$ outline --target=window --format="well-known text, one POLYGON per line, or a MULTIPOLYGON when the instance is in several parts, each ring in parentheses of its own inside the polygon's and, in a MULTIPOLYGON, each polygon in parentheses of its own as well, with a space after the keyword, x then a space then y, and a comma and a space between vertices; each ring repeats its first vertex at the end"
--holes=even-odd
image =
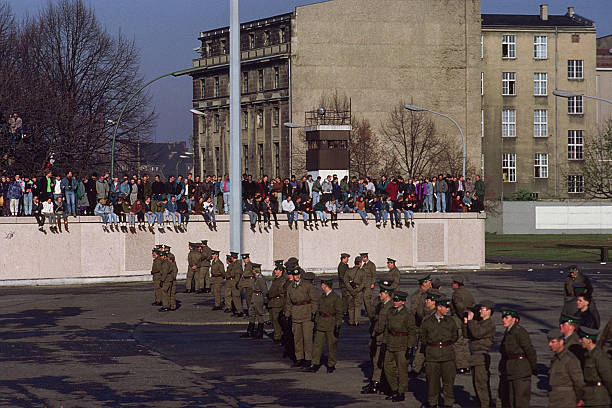
POLYGON ((201 149, 202 169, 202 173, 205 174, 206 174, 206 149, 204 148, 201 149))
POLYGON ((227 41, 225 40, 221 40, 221 52, 224 56, 225 55, 228 53, 227 46, 227 41))
POLYGON ((512 72, 502 72, 502 95, 516 95, 516 73, 512 72))
POLYGON ((201 98, 205 98, 206 96, 206 90, 205 79, 203 79, 200 81, 201 87, 201 98))
POLYGON ((219 132, 220 124, 220 119, 219 114, 215 114, 214 119, 214 130, 215 132, 219 132))
POLYGON ((214 80, 214 90, 213 95, 214 97, 218 97, 219 95, 220 82, 220 78, 219 77, 215 77, 214 80))
POLYGON ((271 43, 271 35, 270 31, 265 31, 264 34, 264 44, 265 46, 269 46, 271 43))
POLYGON ((568 60, 568 79, 583 79, 583 60, 568 60))
POLYGON ((275 89, 279 88, 280 82, 280 71, 279 67, 274 67, 274 87, 275 89))
POLYGON ((255 48, 255 35, 254 33, 250 33, 248 37, 249 39, 249 48, 251 49, 255 48))
POLYGON ((481 96, 485 95, 484 94, 484 72, 481 72, 480 86, 481 90, 481 96))
POLYGON ((216 175, 221 176, 222 172, 220 162, 221 164, 220 151, 220 147, 215 147, 215 163, 216 175))
POLYGON ((205 47, 206 56, 210 56, 211 54, 211 44, 210 42, 206 42, 205 47))
POLYGON ((259 168, 259 177, 263 177, 264 173, 264 151, 263 144, 258 144, 258 148, 259 168))
POLYGON ((534 58, 537 59, 547 59, 547 37, 545 36, 534 36, 534 58))
POLYGON ((284 27, 282 27, 278 30, 279 42, 280 43, 284 43, 285 41, 285 31, 284 27))
POLYGON ((536 153, 534 156, 534 178, 548 178, 548 154, 542 153, 536 153))
POLYGON ((248 111, 246 110, 244 110, 242 114, 243 124, 242 129, 247 130, 248 128, 248 119, 249 119, 248 115, 248 111))
POLYGON ((547 73, 534 73, 534 95, 539 96, 546 96, 547 94, 547 73))
POLYGON ((264 120, 263 110, 258 110, 257 113, 257 127, 259 128, 263 128, 263 124, 264 120))
POLYGON ((278 127, 280 122, 280 109, 277 107, 276 106, 273 110, 273 125, 274 127, 278 127))
POLYGON ((248 72, 244 72, 242 73, 243 77, 242 85, 243 87, 243 93, 248 93, 249 91, 249 83, 248 72))
POLYGON ((261 91, 264 89, 264 72, 263 70, 259 70, 258 73, 258 90, 261 91))
POLYGON ((512 109, 503 109, 502 112, 502 137, 516 137, 516 110, 512 109))
POLYGON ((583 130, 568 130, 568 160, 583 160, 584 156, 584 147, 583 130))
POLYGON ((502 38, 502 58, 512 59, 516 57, 516 37, 513 35, 503 35, 502 38))
POLYGON ((516 182, 516 154, 507 153, 503 153, 502 158, 502 164, 503 182, 516 182))
POLYGON ((583 175, 568 175, 568 193, 583 193, 584 191, 584 179, 583 175))
POLYGON ((480 44, 480 58, 483 59, 484 57, 484 37, 485 36, 481 35, 480 44))
POLYGON ((244 166, 243 173, 248 173, 248 145, 243 145, 243 164, 244 166))
POLYGON ((547 109, 535 109, 534 112, 534 137, 548 137, 547 126, 547 109))
POLYGON ((279 177, 280 175, 280 146, 279 142, 274 142, 274 153, 275 173, 275 177, 279 177))
POLYGON ((583 97, 579 95, 577 96, 573 96, 568 98, 568 114, 583 114, 583 97))
POLYGON ((484 110, 481 109, 481 137, 484 137, 484 110))

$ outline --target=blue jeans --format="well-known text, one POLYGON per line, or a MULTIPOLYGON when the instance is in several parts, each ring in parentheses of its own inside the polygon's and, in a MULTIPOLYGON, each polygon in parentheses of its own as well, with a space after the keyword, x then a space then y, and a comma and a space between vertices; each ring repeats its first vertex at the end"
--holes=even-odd
POLYGON ((24 214, 27 216, 32 215, 32 201, 33 197, 32 193, 27 193, 23 196, 24 208, 24 214))
POLYGON ((366 212, 362 210, 356 209, 355 211, 360 215, 363 220, 367 220, 367 214, 366 212))
POLYGON ((382 216, 382 211, 374 211, 373 213, 375 217, 375 220, 377 224, 381 222, 382 216))
POLYGON ((66 207, 66 213, 69 214, 76 214, 76 207, 75 192, 73 191, 65 191, 66 207))
POLYGON ((387 221, 389 217, 389 212, 385 210, 384 209, 381 213, 383 222, 387 222, 387 221))
POLYGON ((288 212, 286 211, 284 212, 287 216, 287 218, 290 226, 295 219, 294 218, 294 212, 288 212))
POLYGON ((131 227, 135 226, 136 216, 136 214, 129 213, 128 215, 127 213, 128 218, 128 222, 131 227))
POLYGON ((216 217, 214 212, 211 213, 207 212, 203 212, 203 217, 206 222, 211 222, 216 223, 216 217))
POLYGON ((162 226, 163 225, 164 217, 164 213, 162 212, 156 212, 154 213, 157 219, 158 226, 162 226))
POLYGON ((433 210, 433 195, 426 195, 423 202, 423 210, 426 212, 432 212, 433 210))
POLYGON ((190 216, 188 212, 186 213, 182 213, 180 214, 181 218, 181 223, 186 224, 189 222, 189 216, 190 216))
POLYGON ((168 220, 172 219, 173 225, 175 226, 178 224, 180 224, 180 214, 171 212, 168 212, 167 217, 168 215, 168 220))
POLYGON ((109 216, 110 215, 102 213, 104 214, 100 214, 102 223, 105 225, 108 223, 109 216))
POLYGON ((437 207, 437 211, 442 212, 446 212, 446 193, 437 193, 437 202, 436 200, 437 207))
POLYGON ((343 203, 347 202, 349 194, 348 192, 341 192, 341 196, 342 202, 343 203))
POLYGON ((405 210, 404 209, 403 214, 404 212, 405 222, 408 222, 409 218, 412 219, 414 218, 414 214, 413 211, 409 210, 405 210))
POLYGON ((113 211, 112 213, 109 213, 108 215, 110 223, 116 225, 118 224, 118 220, 117 213, 116 215, 113 211))
POLYGON ((255 224, 257 220, 257 214, 253 211, 248 211, 248 214, 251 226, 255 225, 255 224))
POLYGON ((316 211, 316 216, 322 221, 326 221, 327 217, 327 215, 325 211, 316 211))
POLYGON ((226 213, 227 215, 230 211, 230 192, 223 192, 224 208, 225 215, 226 213))
POLYGON ((320 202, 320 196, 319 192, 312 191, 312 204, 313 206, 320 202))
POLYGON ((155 223, 156 217, 156 213, 145 213, 145 216, 149 225, 149 226, 153 226, 155 223))

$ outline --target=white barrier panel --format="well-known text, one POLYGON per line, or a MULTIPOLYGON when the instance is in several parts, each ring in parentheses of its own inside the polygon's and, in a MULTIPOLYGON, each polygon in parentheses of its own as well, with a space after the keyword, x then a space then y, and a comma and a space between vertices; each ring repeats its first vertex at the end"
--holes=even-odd
POLYGON ((554 229, 572 230, 599 229, 612 229, 612 206, 535 206, 535 225, 536 229, 554 229))

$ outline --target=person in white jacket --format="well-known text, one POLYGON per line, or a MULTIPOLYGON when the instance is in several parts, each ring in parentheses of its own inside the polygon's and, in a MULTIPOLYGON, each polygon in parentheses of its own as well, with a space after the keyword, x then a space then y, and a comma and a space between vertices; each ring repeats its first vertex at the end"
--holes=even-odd
POLYGON ((292 228, 293 223, 294 219, 295 205, 293 201, 291 196, 289 195, 286 199, 282 201, 281 206, 282 211, 287 215, 288 223, 290 228, 292 228))

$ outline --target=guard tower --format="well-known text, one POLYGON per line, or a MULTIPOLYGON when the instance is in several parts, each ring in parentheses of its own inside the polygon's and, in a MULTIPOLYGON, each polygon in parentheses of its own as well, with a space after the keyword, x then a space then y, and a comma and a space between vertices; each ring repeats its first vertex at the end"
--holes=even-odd
POLYGON ((318 175, 323 179, 330 175, 337 175, 340 181, 344 176, 349 176, 349 148, 351 111, 329 111, 324 108, 320 108, 315 111, 305 112, 305 129, 307 143, 306 162, 306 171, 316 179, 318 175))

